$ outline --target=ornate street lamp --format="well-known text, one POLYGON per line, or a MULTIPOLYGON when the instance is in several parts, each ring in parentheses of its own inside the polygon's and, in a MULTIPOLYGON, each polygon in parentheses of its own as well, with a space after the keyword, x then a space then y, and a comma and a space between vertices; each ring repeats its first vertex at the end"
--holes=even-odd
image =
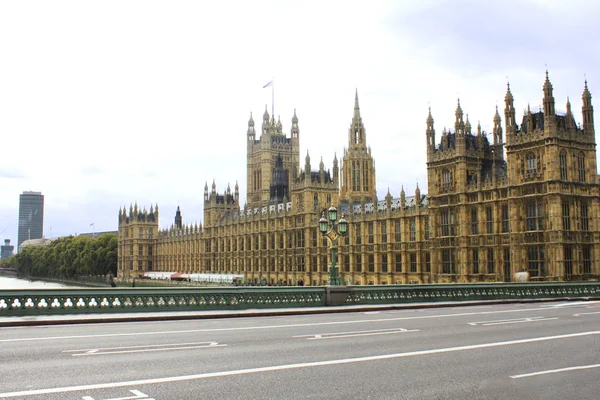
POLYGON ((327 219, 324 211, 319 221, 319 229, 325 238, 326 237, 331 248, 331 262, 329 278, 329 285, 340 285, 342 281, 339 276, 337 261, 337 241, 340 236, 346 236, 348 229, 348 224, 343 215, 341 219, 337 222, 337 208, 332 205, 327 211, 327 219))

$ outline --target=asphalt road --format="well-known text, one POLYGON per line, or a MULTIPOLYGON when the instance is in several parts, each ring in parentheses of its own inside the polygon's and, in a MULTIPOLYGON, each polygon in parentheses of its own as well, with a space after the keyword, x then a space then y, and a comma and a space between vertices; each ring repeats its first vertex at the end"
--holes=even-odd
POLYGON ((600 399, 600 302, 566 302, 498 305, 411 310, 224 319, 0 328, 0 398, 105 400, 110 399, 528 399, 600 399))

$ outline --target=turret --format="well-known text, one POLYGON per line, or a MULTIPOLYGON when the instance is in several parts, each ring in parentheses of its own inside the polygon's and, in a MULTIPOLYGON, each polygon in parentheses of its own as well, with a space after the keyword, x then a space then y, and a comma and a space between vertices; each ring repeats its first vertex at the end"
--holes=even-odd
POLYGON ((248 126, 247 135, 248 141, 254 141, 256 138, 254 124, 255 126, 254 121, 251 112, 250 118, 248 122, 248 126))
POLYGON ((182 228, 182 218, 180 208, 178 205, 174 220, 174 224, 175 228, 180 229, 182 228))
POLYGON ((576 128, 576 124, 572 112, 570 100, 571 99, 567 98, 566 109, 566 125, 567 129, 574 129, 576 128))
POLYGON ((418 183, 417 183, 415 191, 415 204, 418 209, 420 207, 421 199, 421 193, 419 188, 418 183))
POLYGON ((204 201, 207 202, 208 202, 209 198, 208 187, 207 182, 205 182, 204 193, 204 201))
POLYGON ((595 131, 594 124, 593 110, 592 101, 592 97, 590 92, 588 88, 587 80, 585 80, 584 89, 582 97, 583 103, 582 109, 583 125, 584 133, 593 136, 595 131))
POLYGON ((510 82, 506 86, 506 94, 504 97, 504 122, 506 130, 506 135, 507 137, 517 132, 517 127, 515 117, 515 103, 514 99, 510 90, 510 82))
POLYGON ((406 198, 404 188, 402 184, 402 186, 400 195, 400 199, 401 207, 403 210, 406 206, 406 198))
POLYGON ((338 187, 339 175, 339 166, 337 156, 337 154, 334 154, 333 167, 333 181, 336 187, 338 187))
POLYGON ((460 105, 460 99, 458 99, 457 107, 455 113, 455 132, 457 136, 464 134, 464 133, 463 111, 460 105))
POLYGON ((307 150, 307 154, 305 158, 305 180, 306 182, 310 182, 311 180, 311 168, 309 152, 307 150))
POLYGON ((502 144, 502 133, 501 122, 501 118, 498 111, 498 107, 496 105, 496 111, 493 120, 494 127, 493 128, 493 137, 494 145, 497 145, 502 144))
POLYGON ((366 134, 360 113, 357 89, 355 95, 355 100, 353 118, 352 117, 351 127, 349 131, 349 143, 350 147, 357 146, 362 148, 366 148, 366 134))
MULTIPOLYGON (((544 116, 545 120, 549 122, 554 120, 555 112, 555 100, 553 96, 553 89, 552 85, 549 80, 548 72, 546 69, 546 76, 543 88, 544 97, 543 100, 544 116)), ((546 122, 543 126, 547 126, 546 122)))
POLYGON ((216 184, 214 179, 213 178, 212 188, 211 195, 216 195, 216 184))
POLYGON ((435 151, 435 139, 434 120, 431 113, 431 107, 429 107, 429 109, 428 116, 426 121, 427 127, 426 131, 427 145, 427 149, 428 153, 435 151))
POLYGON ((263 115, 262 132, 262 134, 266 134, 269 130, 269 127, 271 124, 269 120, 269 114, 267 109, 267 105, 265 105, 265 111, 263 115))
POLYGON ((292 118, 291 137, 292 139, 300 137, 299 136, 299 130, 298 119, 296 113, 296 109, 294 109, 294 114, 292 118))
POLYGON ((239 186, 237 180, 236 182, 234 196, 234 198, 237 204, 238 201, 239 203, 239 186))

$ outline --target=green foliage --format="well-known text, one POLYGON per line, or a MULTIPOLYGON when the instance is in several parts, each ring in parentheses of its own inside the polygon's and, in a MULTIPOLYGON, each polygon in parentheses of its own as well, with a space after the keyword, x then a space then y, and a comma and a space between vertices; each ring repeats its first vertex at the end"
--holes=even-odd
POLYGON ((106 275, 110 273, 116 276, 117 268, 117 250, 118 242, 117 235, 111 234, 104 234, 96 238, 92 238, 84 236, 58 238, 46 246, 26 246, 15 255, 0 262, 0 268, 17 268, 20 274, 27 276, 64 278, 71 278, 78 275, 83 276, 106 275))

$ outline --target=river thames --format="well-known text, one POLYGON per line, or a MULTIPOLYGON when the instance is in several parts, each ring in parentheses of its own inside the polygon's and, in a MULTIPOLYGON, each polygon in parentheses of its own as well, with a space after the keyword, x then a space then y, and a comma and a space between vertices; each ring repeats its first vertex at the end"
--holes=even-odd
POLYGON ((32 281, 25 279, 20 279, 15 277, 5 276, 0 275, 0 290, 23 289, 45 289, 64 288, 69 286, 58 283, 51 282, 37 281, 32 281))

